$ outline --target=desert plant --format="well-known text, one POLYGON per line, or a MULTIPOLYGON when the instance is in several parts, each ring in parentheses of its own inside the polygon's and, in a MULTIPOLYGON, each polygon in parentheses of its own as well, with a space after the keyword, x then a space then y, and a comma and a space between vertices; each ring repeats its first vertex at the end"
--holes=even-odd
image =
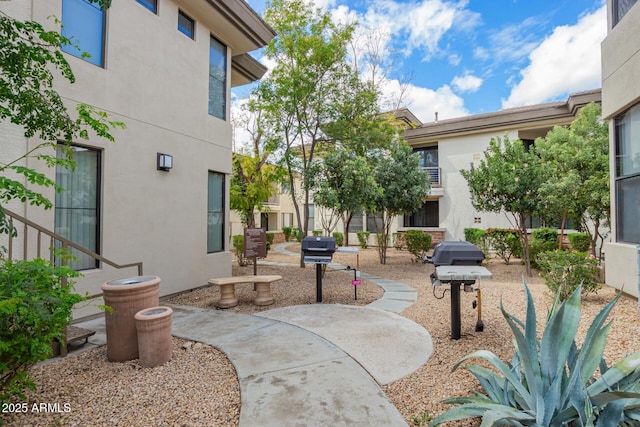
POLYGON ((612 367, 608 367, 603 358, 607 335, 611 323, 606 321, 620 294, 604 307, 591 323, 581 347, 577 347, 575 336, 580 322, 581 290, 579 286, 564 303, 557 295, 548 317, 541 340, 538 340, 535 308, 532 296, 525 282, 526 302, 526 323, 507 313, 501 303, 501 310, 514 336, 515 351, 511 362, 508 366, 490 351, 480 350, 467 355, 454 366, 454 370, 467 360, 474 358, 484 359, 496 368, 497 372, 478 365, 465 366, 479 381, 485 393, 475 392, 475 396, 469 396, 446 399, 447 403, 459 405, 438 416, 430 425, 473 417, 483 417, 482 426, 499 425, 526 426, 591 426, 636 425, 640 419, 640 350, 629 355, 612 367))
POLYGON ((344 242, 344 234, 341 232, 333 232, 332 235, 336 241, 336 244, 338 247, 343 246, 344 242))
POLYGON ((292 232, 293 228, 288 226, 284 226, 286 227, 282 227, 282 231, 284 235, 285 242, 289 242, 292 235, 292 232))
POLYGON ((431 246, 432 236, 429 234, 420 230, 408 230, 405 234, 405 240, 407 245, 407 249, 415 258, 415 262, 423 262, 426 253, 430 250, 431 246))
POLYGON ((6 403, 14 395, 24 400, 23 391, 28 388, 34 390, 35 386, 29 375, 29 368, 38 362, 44 360, 52 354, 52 344, 55 339, 62 340, 67 326, 72 320, 72 307, 86 298, 74 292, 73 282, 64 283, 69 278, 79 277, 79 273, 66 266, 54 266, 48 261, 39 258, 27 261, 14 261, 10 259, 0 259, 0 403, 6 403))
POLYGON ((567 299, 580 284, 583 293, 595 292, 600 289, 602 285, 598 282, 598 275, 597 260, 586 257, 586 252, 579 253, 567 251, 559 251, 555 251, 545 252, 538 254, 537 264, 539 265, 541 274, 544 279, 547 286, 555 293, 559 295, 561 301, 567 299))
POLYGON ((567 235, 571 245, 571 246, 575 251, 580 252, 585 252, 589 251, 591 244, 591 239, 587 233, 571 233, 567 235))
POLYGON ((356 233, 360 246, 362 249, 366 249, 368 246, 368 240, 370 233, 371 232, 365 231, 361 231, 356 233))
POLYGON ((504 260, 505 264, 509 265, 511 256, 513 255, 522 253, 522 246, 518 230, 495 228, 491 228, 486 230, 485 234, 486 242, 497 255, 504 260))
POLYGON ((318 236, 322 236, 323 232, 323 230, 322 230, 317 229, 312 231, 312 235, 317 237, 318 236))

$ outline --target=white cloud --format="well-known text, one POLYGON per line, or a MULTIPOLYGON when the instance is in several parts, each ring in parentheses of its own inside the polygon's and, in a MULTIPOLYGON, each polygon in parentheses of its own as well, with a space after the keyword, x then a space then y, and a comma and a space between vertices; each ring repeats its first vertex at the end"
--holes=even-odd
POLYGON ((489 46, 484 47, 479 46, 474 49, 474 58, 485 61, 491 61, 494 63, 501 63, 507 61, 516 61, 527 56, 540 43, 536 38, 536 27, 540 24, 537 18, 532 17, 516 24, 507 25, 499 30, 492 32, 489 37, 489 46))
MULTIPOLYGON (((403 106, 408 107, 422 122, 430 122, 434 120, 436 111, 440 120, 464 116, 470 113, 464 108, 464 100, 459 96, 454 93, 449 85, 444 85, 435 90, 416 86, 410 84, 407 88, 403 106)), ((400 83, 396 80, 389 80, 382 88, 383 98, 392 98, 401 92, 400 83)))
POLYGON ((583 15, 575 25, 556 27, 551 35, 530 53, 528 66, 520 71, 521 79, 512 89, 508 99, 502 99, 503 108, 534 104, 552 100, 571 92, 601 87, 601 67, 600 44, 606 34, 606 5, 590 14, 583 15))
POLYGON ((476 92, 481 86, 484 80, 468 73, 463 74, 465 75, 453 77, 452 84, 459 92, 476 92))

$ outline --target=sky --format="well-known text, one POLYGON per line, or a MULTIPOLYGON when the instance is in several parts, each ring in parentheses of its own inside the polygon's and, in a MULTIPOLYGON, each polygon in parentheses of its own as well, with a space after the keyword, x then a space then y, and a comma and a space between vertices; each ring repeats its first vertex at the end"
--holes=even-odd
MULTIPOLYGON (((375 39, 381 47, 385 66, 385 82, 382 88, 383 95, 389 99, 398 95, 402 83, 406 89, 404 104, 423 122, 434 121, 436 111, 440 120, 547 102, 566 100, 570 93, 601 87, 600 44, 606 34, 606 0, 315 0, 315 6, 326 8, 337 22, 358 22, 357 40, 375 39)), ((262 15, 266 0, 247 0, 248 4, 262 15)), ((250 85, 234 89, 234 97, 239 100, 247 95, 250 85)), ((261 60, 259 51, 254 57, 261 60)))

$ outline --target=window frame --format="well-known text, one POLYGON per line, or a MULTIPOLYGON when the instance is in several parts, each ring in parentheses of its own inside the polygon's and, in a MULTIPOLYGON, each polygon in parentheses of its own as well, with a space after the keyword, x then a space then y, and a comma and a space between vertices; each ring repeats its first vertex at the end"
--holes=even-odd
MULTIPOLYGON (((101 247, 102 243, 101 234, 102 227, 101 204, 103 188, 102 165, 102 159, 103 153, 101 149, 97 148, 84 146, 75 144, 70 145, 74 151, 86 151, 94 153, 96 157, 96 168, 93 174, 95 189, 95 207, 85 209, 93 209, 95 212, 95 227, 94 236, 95 246, 91 247, 82 242, 75 241, 72 237, 60 231, 58 223, 62 218, 59 216, 62 211, 77 210, 77 207, 69 206, 60 206, 61 200, 65 193, 56 193, 54 204, 54 229, 56 233, 77 244, 98 254, 101 254, 101 247)), ((100 268, 100 261, 74 249, 70 249, 70 253, 78 259, 66 262, 70 267, 78 271, 96 269, 100 268), (88 262, 88 257, 93 259, 93 265, 83 264, 83 262, 88 262)), ((71 194, 70 185, 63 184, 59 178, 62 175, 70 176, 74 173, 80 173, 78 168, 79 164, 78 155, 74 153, 74 157, 76 162, 76 169, 72 170, 67 169, 57 166, 55 182, 69 192, 65 195, 71 194)), ((56 259, 56 264, 60 265, 62 260, 56 259)), ((61 141, 59 147, 65 144, 61 141)), ((61 153, 57 151, 57 157, 61 153)))
POLYGON ((404 215, 403 223, 404 227, 417 228, 440 228, 439 219, 439 200, 426 200, 421 208, 414 212, 408 215, 404 215), (415 216, 417 212, 425 210, 424 216, 425 222, 424 224, 418 224, 412 220, 418 219, 415 216), (428 205, 432 207, 435 206, 435 213, 428 214, 433 208, 430 209, 426 206, 428 205), (435 219, 436 223, 429 223, 430 218, 431 220, 435 219))
POLYGON ((178 9, 178 23, 177 27, 178 31, 193 40, 195 40, 196 23, 195 19, 194 19, 181 9, 178 9), (181 17, 190 23, 191 26, 190 30, 182 25, 181 24, 181 17))
POLYGON ((207 254, 225 252, 225 230, 226 220, 225 213, 226 199, 226 175, 220 172, 209 170, 207 176, 207 230, 206 234, 207 238, 207 254), (219 176, 221 187, 219 204, 220 208, 219 210, 210 210, 212 203, 212 196, 211 179, 212 176, 219 176), (218 242, 214 242, 210 239, 213 237, 211 227, 213 226, 219 226, 220 228, 218 242), (210 219, 212 214, 220 215, 220 224, 211 224, 210 219))
MULTIPOLYGON (((640 156, 640 103, 632 106, 619 115, 614 118, 614 154, 615 158, 614 177, 614 186, 616 206, 615 212, 616 228, 616 241, 625 243, 636 244, 640 244, 640 226, 637 222, 637 215, 632 219, 625 215, 626 209, 624 194, 629 194, 629 189, 631 194, 640 194, 640 166, 636 167, 632 164, 628 171, 624 166, 624 158, 621 152, 625 148, 637 146, 637 150, 633 153, 636 157, 640 156), (622 135, 626 126, 629 126, 629 134, 627 135, 629 139, 629 144, 625 144, 622 140, 622 135), (632 229, 632 231, 628 233, 627 228, 632 229), (638 119, 632 122, 633 117, 638 119), (635 129, 638 132, 632 134, 635 129), (637 191, 632 191, 635 187, 637 191), (632 124, 636 124, 635 128, 632 124), (634 224, 636 228, 633 229, 634 224)), ((640 205, 640 196, 635 203, 640 205)))
POLYGON ((79 44, 77 47, 76 44, 65 44, 61 46, 61 50, 66 53, 92 64, 101 68, 105 68, 106 56, 106 38, 107 16, 107 12, 105 9, 101 9, 98 5, 90 3, 86 0, 62 0, 61 20, 62 26, 61 31, 61 35, 73 41, 74 39, 74 34, 64 34, 70 28, 69 19, 67 16, 67 23, 65 26, 65 16, 64 12, 66 3, 68 6, 70 2, 79 3, 84 3, 88 7, 92 7, 99 10, 102 17, 100 39, 100 52, 99 56, 94 56, 93 53, 83 49, 81 39, 75 39, 79 44), (88 53, 90 57, 83 56, 84 53, 88 53))
POLYGON ((158 0, 136 0, 137 3, 144 7, 144 8, 157 15, 158 11, 157 12, 158 6, 158 0))
POLYGON ((218 39, 212 35, 210 35, 209 58, 209 76, 208 111, 209 114, 222 120, 227 120, 227 98, 228 68, 228 47, 218 39), (213 57, 212 53, 215 44, 219 45, 222 48, 221 51, 215 50, 221 54, 224 60, 224 77, 221 81, 212 73, 213 57), (220 107, 213 102, 212 95, 217 87, 222 87, 222 100, 221 111, 217 111, 215 107, 220 107))

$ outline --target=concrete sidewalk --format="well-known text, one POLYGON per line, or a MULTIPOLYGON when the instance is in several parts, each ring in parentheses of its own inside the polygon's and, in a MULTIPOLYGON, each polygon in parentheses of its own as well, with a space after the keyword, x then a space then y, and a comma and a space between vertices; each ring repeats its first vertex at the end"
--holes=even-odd
MULTIPOLYGON (((241 391, 240 427, 328 426, 376 425, 385 426, 406 426, 404 419, 383 392, 380 386, 393 382, 419 369, 431 355, 433 349, 430 334, 419 325, 397 314, 417 301, 417 291, 408 285, 362 273, 361 277, 377 284, 385 290, 383 297, 366 307, 326 304, 295 306, 263 311, 256 315, 247 315, 218 310, 173 305, 172 332, 174 336, 211 345, 225 353, 236 369, 241 391)), ((104 317, 88 320, 77 325, 97 332, 90 340, 91 345, 104 345, 106 341, 104 317)), ((287 250, 283 244, 276 247, 279 252, 299 256, 287 250)), ((332 268, 341 269, 340 264, 331 264, 332 268)))
MULTIPOLYGON (((424 328, 398 315, 371 308, 325 304, 316 304, 281 308, 250 315, 184 306, 170 305, 173 309, 172 332, 174 336, 211 345, 225 353, 235 367, 239 381, 241 394, 240 426, 339 426, 366 425, 405 426, 406 422, 381 389, 380 385, 397 380, 421 367, 432 353, 431 337, 424 328)), ((103 317, 77 324, 97 331, 91 342, 98 345, 106 343, 103 317)))

